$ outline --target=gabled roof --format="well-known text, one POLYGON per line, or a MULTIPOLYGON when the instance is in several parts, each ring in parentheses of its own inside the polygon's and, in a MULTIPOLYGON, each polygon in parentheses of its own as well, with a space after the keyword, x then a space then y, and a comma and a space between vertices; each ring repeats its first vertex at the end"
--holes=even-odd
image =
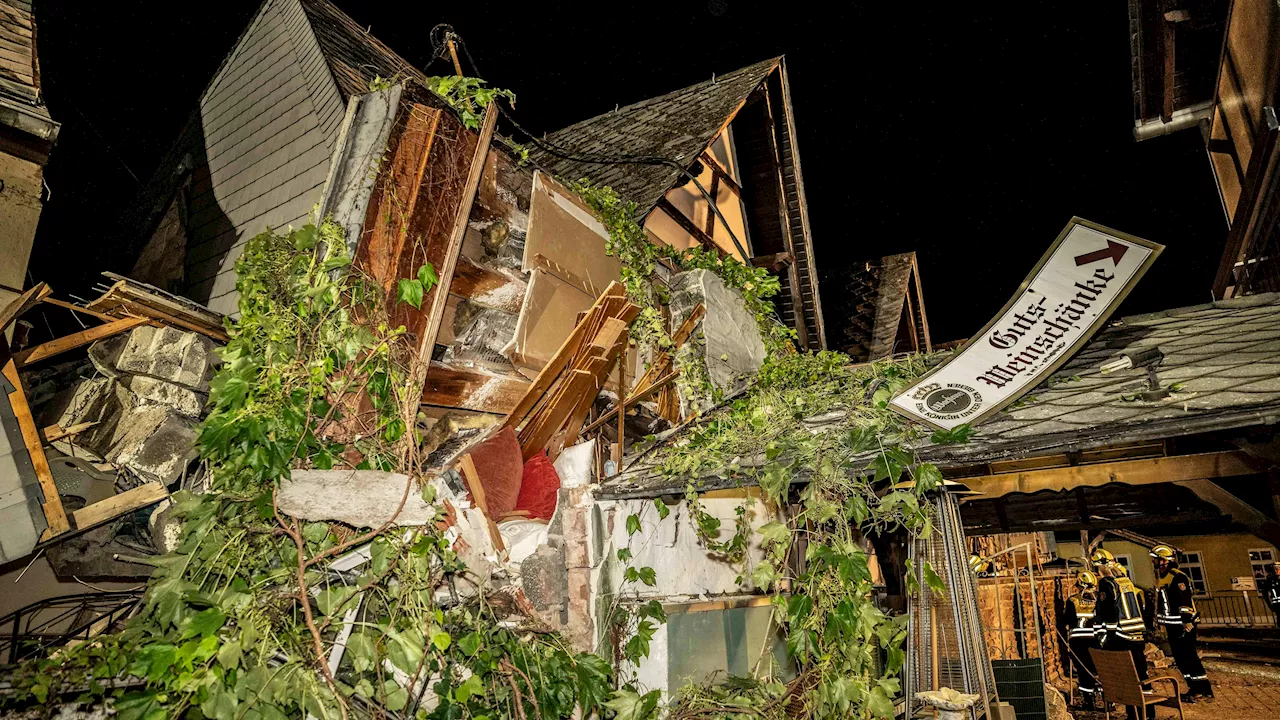
MULTIPOLYGON (((1265 425, 1280 423, 1280 293, 1268 293, 1122 319, 1100 333, 1041 386, 979 426, 969 444, 936 446, 926 442, 916 450, 921 458, 947 468, 1011 459, 1265 425), (1156 372, 1162 387, 1177 388, 1170 397, 1152 401, 1140 399, 1147 371, 1138 368, 1102 374, 1100 366, 1127 351, 1135 351, 1158 346, 1165 357, 1156 372)), ((686 480, 673 481, 637 467, 604 484, 600 497, 648 497, 683 490, 686 480)), ((815 432, 839 430, 843 418, 824 418, 808 427, 815 432)), ((706 490, 737 485, 743 481, 716 477, 701 479, 706 490)))
POLYGON ((39 65, 36 50, 36 32, 31 0, 0 0, 0 124, 9 125, 51 142, 56 138, 58 125, 51 120, 41 94, 39 65))
MULTIPOLYGON (((749 96, 778 65, 781 58, 773 58, 661 96, 635 103, 572 125, 547 136, 547 142, 574 155, 613 157, 626 156, 656 156, 674 160, 686 167, 692 165, 699 153, 711 143, 749 96)), ((680 172, 668 165, 617 164, 607 165, 566 160, 540 149, 530 151, 537 162, 559 176, 570 179, 587 178, 598 184, 611 187, 622 196, 637 203, 641 211, 647 213, 667 191, 679 181, 680 172)))
POLYGON ((332 75, 345 99, 369 92, 371 82, 377 77, 389 80, 393 78, 413 78, 424 82, 427 76, 358 24, 329 0, 301 0, 301 4, 332 75))

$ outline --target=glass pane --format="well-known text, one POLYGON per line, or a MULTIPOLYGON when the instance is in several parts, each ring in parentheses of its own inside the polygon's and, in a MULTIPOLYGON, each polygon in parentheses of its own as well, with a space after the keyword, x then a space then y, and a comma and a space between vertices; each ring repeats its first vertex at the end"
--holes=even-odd
POLYGON ((750 677, 763 652, 768 655, 760 664, 761 676, 768 674, 768 668, 776 666, 783 681, 794 677, 794 669, 787 658, 785 645, 775 624, 771 624, 772 607, 765 606, 693 613, 674 613, 668 616, 668 687, 673 691, 691 682, 703 682, 709 679, 723 682, 729 675, 750 677))

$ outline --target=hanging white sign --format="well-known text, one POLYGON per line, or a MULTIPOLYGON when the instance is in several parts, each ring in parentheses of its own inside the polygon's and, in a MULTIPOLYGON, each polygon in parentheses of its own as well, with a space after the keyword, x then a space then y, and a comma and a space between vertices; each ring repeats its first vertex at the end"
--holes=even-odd
POLYGON ((1073 217, 1010 301, 988 325, 970 339, 962 349, 890 402, 892 410, 940 430, 949 430, 963 424, 977 425, 1033 388, 1069 359, 1102 325, 1163 250, 1163 246, 1078 218, 1073 217))

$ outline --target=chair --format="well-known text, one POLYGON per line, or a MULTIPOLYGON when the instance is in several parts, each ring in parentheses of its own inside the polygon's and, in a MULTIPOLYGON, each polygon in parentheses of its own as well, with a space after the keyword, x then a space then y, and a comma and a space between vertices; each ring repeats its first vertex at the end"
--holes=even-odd
POLYGON ((1164 706, 1176 709, 1180 720, 1184 718, 1176 675, 1159 675, 1151 677, 1145 682, 1139 679, 1132 655, 1126 651, 1111 651, 1092 647, 1089 651, 1094 661, 1097 677, 1102 687, 1107 704, 1107 719, 1111 719, 1110 702, 1140 709, 1138 717, 1145 717, 1147 706, 1164 706), (1171 690, 1171 695, 1155 694, 1153 684, 1157 682, 1169 682, 1171 690))

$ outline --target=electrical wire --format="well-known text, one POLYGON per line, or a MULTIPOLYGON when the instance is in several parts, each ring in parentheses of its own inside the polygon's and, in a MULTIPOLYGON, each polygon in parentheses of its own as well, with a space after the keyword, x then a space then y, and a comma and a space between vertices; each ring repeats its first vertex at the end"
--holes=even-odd
MULTIPOLYGON (((638 164, 643 165, 664 165, 672 168, 692 182, 727 231, 735 247, 744 261, 751 257, 730 226, 715 200, 698 179, 687 167, 672 159, 664 157, 626 154, 612 157, 572 155, 572 151, 555 145, 539 138, 520 124, 500 102, 494 102, 500 114, 535 145, 550 154, 565 160, 587 164, 610 165, 638 164)), ((447 42, 451 39, 461 48, 467 60, 478 76, 483 77, 463 38, 447 24, 440 24, 432 29, 433 62, 447 52, 447 42), (443 37, 437 41, 438 32, 443 37)))

